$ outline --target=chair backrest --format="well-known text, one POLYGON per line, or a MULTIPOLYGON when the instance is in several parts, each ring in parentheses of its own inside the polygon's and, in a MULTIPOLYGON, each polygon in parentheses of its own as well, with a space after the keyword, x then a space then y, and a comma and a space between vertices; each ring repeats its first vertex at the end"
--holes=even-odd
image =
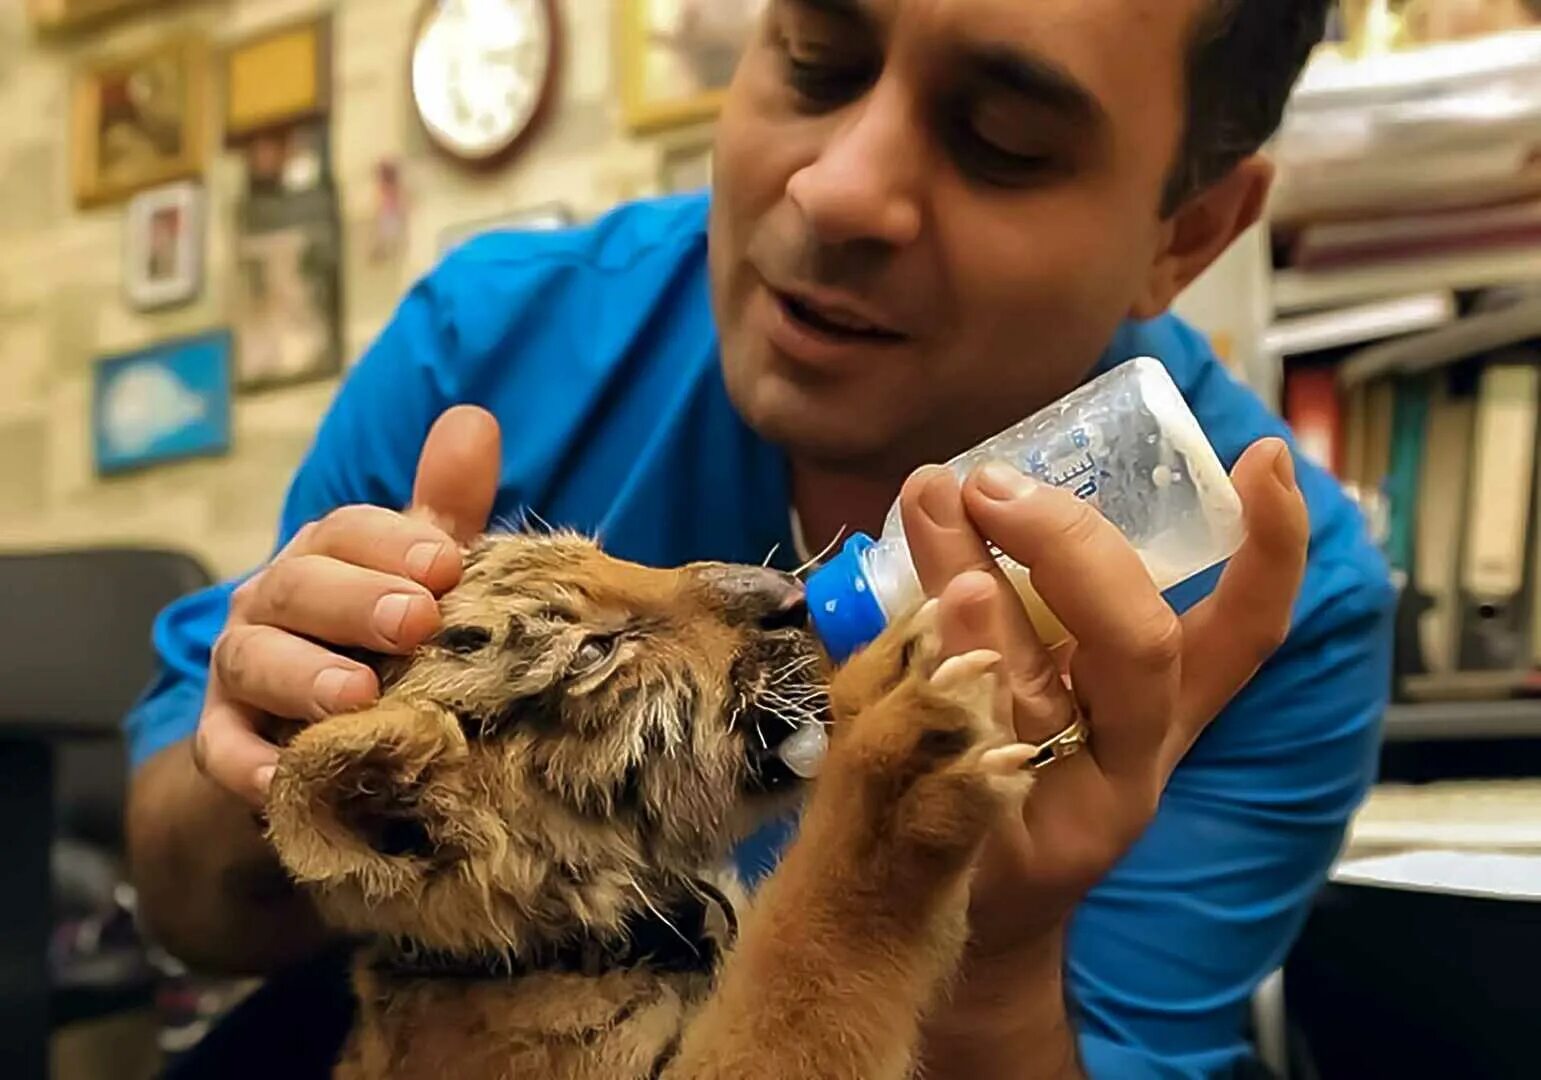
POLYGON ((166 549, 105 548, 31 553, 0 553, 0 737, 44 737, 59 747, 58 776, 61 826, 110 843, 119 829, 124 778, 120 726, 123 715, 146 686, 156 666, 150 630, 157 613, 175 598, 212 583, 208 570, 191 555, 166 549))

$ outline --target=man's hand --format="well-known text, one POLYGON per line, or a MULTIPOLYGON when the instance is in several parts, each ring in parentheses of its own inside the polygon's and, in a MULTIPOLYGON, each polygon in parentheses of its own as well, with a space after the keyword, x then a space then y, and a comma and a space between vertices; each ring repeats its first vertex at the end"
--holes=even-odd
POLYGON ((986 465, 960 488, 947 469, 923 469, 907 483, 902 500, 906 533, 926 592, 940 597, 944 648, 950 655, 986 647, 1003 658, 1001 715, 1023 741, 1039 744, 1082 716, 1092 733, 1086 749, 1043 770, 1020 819, 1007 822, 983 853, 973 890, 971 958, 997 971, 1011 971, 1014 957, 1058 955, 1057 935, 1078 900, 1109 871, 1148 826, 1172 770, 1208 724, 1285 638, 1306 562, 1309 526, 1288 449, 1272 438, 1252 446, 1235 467, 1232 477, 1244 504, 1247 536, 1211 595, 1179 619, 1162 597, 1132 547, 1104 517, 1066 492, 1031 481, 1011 468, 986 465), (1046 651, 981 536, 1031 570, 1033 585, 1075 639, 1067 658, 1046 651))
POLYGON ((448 411, 434 424, 421 452, 411 508, 403 514, 372 506, 346 506, 303 528, 271 562, 234 591, 226 629, 214 645, 205 703, 194 742, 194 757, 200 769, 217 783, 256 806, 264 801, 278 752, 260 733, 265 715, 306 722, 370 704, 379 693, 376 677, 368 667, 332 652, 328 644, 400 655, 411 651, 439 627, 437 597, 457 583, 462 570, 459 545, 484 530, 496 495, 501 460, 498 425, 488 412, 465 405, 448 411))

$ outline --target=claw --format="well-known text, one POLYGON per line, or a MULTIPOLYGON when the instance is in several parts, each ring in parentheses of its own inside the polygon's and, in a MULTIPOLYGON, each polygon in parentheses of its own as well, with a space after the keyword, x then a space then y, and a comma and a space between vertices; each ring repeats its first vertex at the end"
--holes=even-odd
POLYGON ((1015 743, 987 751, 981 756, 980 763, 985 772, 1001 775, 1007 775, 1025 770, 1038 752, 1038 748, 1027 744, 1015 743))
POLYGON ((934 630, 938 622, 939 602, 935 597, 924 601, 920 607, 916 609, 911 617, 911 632, 917 636, 934 630))
POLYGON ((946 690, 968 685, 993 672, 1002 659, 1001 653, 988 649, 979 649, 951 657, 941 663, 931 677, 932 684, 939 689, 946 690))

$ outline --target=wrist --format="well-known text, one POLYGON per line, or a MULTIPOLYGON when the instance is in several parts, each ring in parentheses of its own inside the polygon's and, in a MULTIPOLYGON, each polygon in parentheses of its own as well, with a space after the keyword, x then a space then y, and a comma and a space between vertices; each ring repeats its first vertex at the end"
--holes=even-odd
POLYGON ((1084 1075, 1080 1068, 1076 1037, 1068 1019, 1063 988, 1063 928, 1008 951, 968 954, 952 992, 927 1021, 923 1033, 922 1055, 926 1075, 940 1079, 1010 1077, 1016 1080, 1080 1080, 1084 1075))
POLYGON ((1063 982, 1064 928, 1061 924, 1040 937, 1003 951, 982 952, 972 944, 966 950, 958 974, 945 1004, 937 1010, 934 1026, 938 1033, 965 1038, 1007 1034, 1033 1025, 1035 1019, 1063 1017, 1063 982))

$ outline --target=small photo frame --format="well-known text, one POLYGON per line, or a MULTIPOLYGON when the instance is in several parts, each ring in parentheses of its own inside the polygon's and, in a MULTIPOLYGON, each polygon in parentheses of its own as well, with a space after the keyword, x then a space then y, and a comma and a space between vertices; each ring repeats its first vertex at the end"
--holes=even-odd
POLYGON ((96 60, 77 74, 73 89, 71 138, 76 201, 82 208, 120 200, 138 191, 174 180, 201 175, 206 157, 206 104, 209 94, 209 53, 206 41, 198 36, 171 38, 152 50, 119 59, 96 60))
POLYGON ((324 115, 330 107, 332 34, 330 17, 275 28, 231 47, 224 57, 225 91, 225 137, 228 144, 239 144, 261 133, 324 115))
POLYGON ((94 370, 92 433, 95 465, 99 475, 113 475, 178 459, 227 453, 230 446, 231 340, 228 332, 220 331, 158 344, 142 350, 99 360, 94 370))
POLYGON ((641 132, 671 128, 713 118, 719 110, 725 90, 763 12, 767 0, 618 0, 618 33, 623 112, 631 130, 641 132))
POLYGON ((321 189, 301 194, 252 198, 243 209, 241 230, 236 241, 233 329, 236 340, 235 379, 238 390, 246 392, 330 377, 342 371, 342 345, 339 321, 341 244, 336 207, 329 190, 321 189))
POLYGON ((496 231, 547 231, 569 227, 576 223, 576 217, 565 203, 551 202, 504 214, 494 215, 449 226, 440 232, 438 245, 441 256, 476 236, 496 231))
POLYGON ((202 288, 205 215, 205 200, 202 186, 194 182, 179 182, 136 195, 127 206, 124 246, 124 290, 129 305, 144 312, 192 302, 202 288))

